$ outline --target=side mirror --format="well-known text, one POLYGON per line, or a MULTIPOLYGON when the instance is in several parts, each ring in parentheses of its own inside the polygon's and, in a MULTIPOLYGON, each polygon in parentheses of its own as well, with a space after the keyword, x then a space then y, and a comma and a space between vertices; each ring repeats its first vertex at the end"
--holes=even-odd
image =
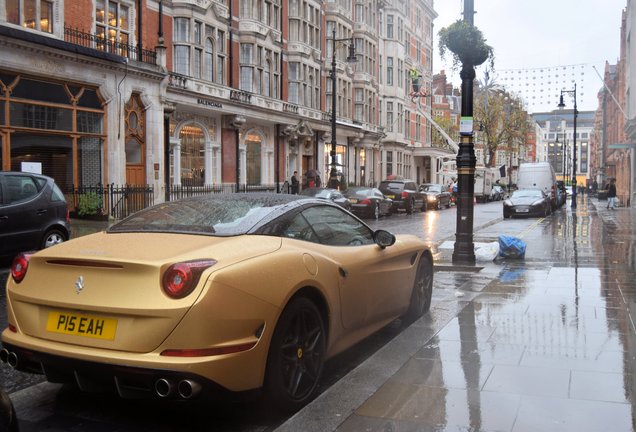
POLYGON ((396 237, 388 231, 383 230, 379 229, 381 230, 376 230, 373 234, 373 238, 375 242, 381 249, 385 249, 385 248, 394 244, 396 240, 396 237))

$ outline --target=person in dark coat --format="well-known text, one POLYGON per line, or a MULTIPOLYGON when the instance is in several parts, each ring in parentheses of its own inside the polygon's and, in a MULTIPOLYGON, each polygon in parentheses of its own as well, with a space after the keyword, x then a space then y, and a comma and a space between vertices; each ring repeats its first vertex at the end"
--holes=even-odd
POLYGON ((608 200, 607 209, 611 209, 613 210, 617 207, 616 198, 617 192, 616 188, 615 179, 611 179, 608 185, 607 190, 607 196, 608 200))
POLYGON ((298 172, 296 171, 295 170, 291 178, 291 194, 298 194, 299 190, 299 187, 298 172))

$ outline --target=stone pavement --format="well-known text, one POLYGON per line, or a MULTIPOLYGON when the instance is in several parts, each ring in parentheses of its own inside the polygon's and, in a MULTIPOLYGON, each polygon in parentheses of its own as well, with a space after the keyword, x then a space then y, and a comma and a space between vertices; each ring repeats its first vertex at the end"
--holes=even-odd
POLYGON ((496 240, 500 234, 516 235, 527 243, 525 260, 496 259, 469 269, 452 270, 449 251, 438 251, 432 311, 417 321, 276 430, 313 432, 340 431, 634 431, 636 376, 636 342, 632 311, 636 297, 636 210, 622 208, 612 211, 605 208, 606 202, 580 196, 577 209, 567 206, 528 227, 527 221, 501 220, 474 232, 475 242, 496 240))

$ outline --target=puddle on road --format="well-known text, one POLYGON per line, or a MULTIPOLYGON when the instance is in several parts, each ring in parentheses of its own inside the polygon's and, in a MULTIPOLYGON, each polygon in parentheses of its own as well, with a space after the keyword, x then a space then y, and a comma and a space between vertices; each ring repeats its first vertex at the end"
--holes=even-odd
MULTIPOLYGON (((542 221, 524 233, 523 239, 527 244, 526 259, 503 261, 493 268, 499 275, 480 290, 458 299, 464 308, 372 397, 358 409, 348 425, 353 426, 365 416, 391 418, 396 430, 415 422, 434 426, 435 430, 462 428, 481 430, 632 430, 634 398, 636 391, 636 334, 630 310, 636 310, 636 222, 629 213, 597 214, 593 206, 580 205, 575 216, 569 210, 542 221)), ((475 274, 456 272, 438 272, 435 276, 435 287, 440 295, 457 288, 473 290, 475 274)), ((489 233, 484 238, 497 237, 489 233)))

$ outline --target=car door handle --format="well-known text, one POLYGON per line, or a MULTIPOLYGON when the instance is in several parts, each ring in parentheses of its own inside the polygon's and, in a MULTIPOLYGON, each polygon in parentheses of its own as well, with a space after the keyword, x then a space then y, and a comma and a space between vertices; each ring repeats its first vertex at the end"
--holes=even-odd
POLYGON ((0 216, 0 219, 1 221, 8 220, 8 216, 4 215, 2 216, 0 216))
POLYGON ((340 273, 341 277, 346 278, 348 275, 348 271, 345 269, 341 267, 339 267, 339 275, 340 273))
POLYGON ((36 214, 39 215, 43 215, 47 213, 47 210, 45 209, 40 209, 36 211, 36 214))

